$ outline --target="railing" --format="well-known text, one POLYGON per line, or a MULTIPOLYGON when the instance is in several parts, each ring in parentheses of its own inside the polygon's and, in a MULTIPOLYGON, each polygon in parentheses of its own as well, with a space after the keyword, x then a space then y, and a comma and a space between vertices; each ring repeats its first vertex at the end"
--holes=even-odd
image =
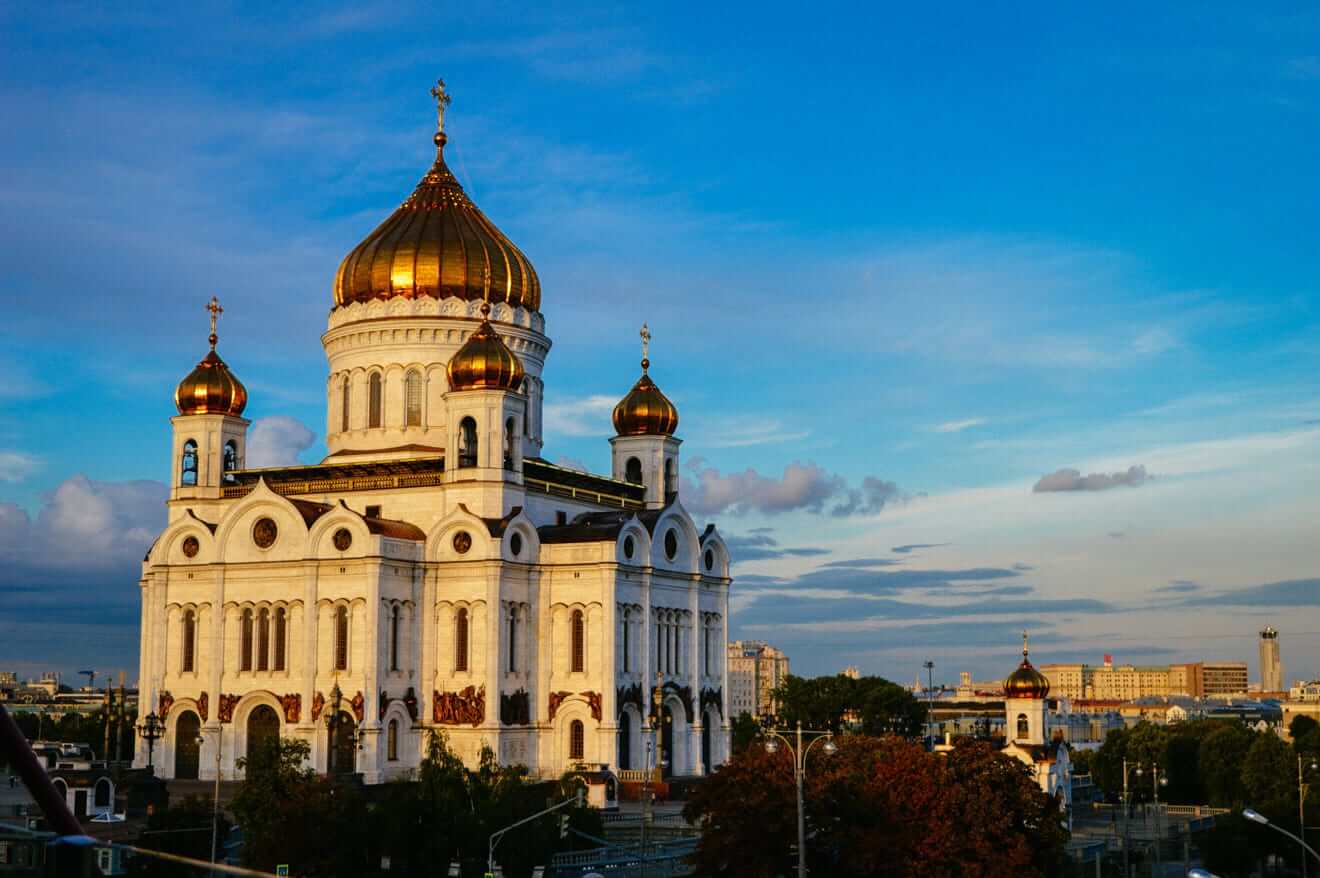
POLYGON ((640 874, 644 865, 646 875, 656 878, 660 876, 683 876, 692 874, 692 867, 688 860, 696 852, 697 839, 684 839, 647 846, 643 852, 640 848, 611 846, 583 852, 568 852, 554 855, 546 873, 547 878, 570 878, 594 872, 606 872, 613 876, 628 876, 640 874))
MULTIPOLYGON (((443 484, 444 472, 435 471, 418 473, 392 474, 267 482, 274 493, 282 495, 315 494, 402 488, 427 487, 443 484)), ((235 485, 222 488, 222 497, 228 499, 241 498, 251 491, 256 485, 235 485)))
POLYGON ((527 488, 551 495, 581 500, 595 504, 623 509, 644 509, 644 502, 619 495, 568 486, 525 476, 524 481, 527 488))
MULTIPOLYGON (((1213 817, 1232 813, 1232 809, 1200 805, 1169 805, 1161 802, 1158 806, 1159 810, 1169 816, 1194 818, 1213 817)), ((1096 802, 1091 805, 1096 811, 1121 810, 1123 805, 1101 802, 1096 802)))

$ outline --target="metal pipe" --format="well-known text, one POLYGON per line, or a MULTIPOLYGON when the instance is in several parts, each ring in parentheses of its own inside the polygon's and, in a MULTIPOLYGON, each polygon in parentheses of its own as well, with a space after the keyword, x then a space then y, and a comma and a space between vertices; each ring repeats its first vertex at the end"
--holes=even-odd
POLYGON ((69 809, 66 800, 61 797, 24 736, 4 706, 0 703, 0 753, 17 771, 20 778, 41 809, 49 825, 61 836, 81 836, 85 834, 81 825, 69 809))

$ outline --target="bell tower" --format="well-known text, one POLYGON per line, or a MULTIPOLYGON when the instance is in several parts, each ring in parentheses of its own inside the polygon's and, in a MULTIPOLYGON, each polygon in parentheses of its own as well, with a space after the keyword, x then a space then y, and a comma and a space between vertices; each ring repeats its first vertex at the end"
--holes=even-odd
POLYGON ((652 334, 644 323, 640 333, 642 341, 642 375, 624 398, 614 407, 613 420, 617 435, 610 439, 612 450, 612 472, 615 479, 645 486, 645 505, 651 509, 662 508, 677 496, 680 440, 672 436, 678 425, 678 412, 673 403, 662 393, 649 376, 649 344, 652 334))
POLYGON ((1046 725, 1046 699, 1050 688, 1048 679, 1031 665, 1028 655, 1028 635, 1024 630, 1023 637, 1022 663, 1004 682, 1006 730, 1006 741, 1024 746, 1043 745, 1047 742, 1048 732, 1046 725))

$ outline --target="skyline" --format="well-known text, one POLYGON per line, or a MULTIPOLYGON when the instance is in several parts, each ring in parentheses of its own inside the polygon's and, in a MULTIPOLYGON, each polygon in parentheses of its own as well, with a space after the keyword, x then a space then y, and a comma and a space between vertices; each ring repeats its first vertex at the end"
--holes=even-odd
POLYGON ((324 453, 326 364, 318 342, 338 261, 406 196, 430 162, 434 110, 426 91, 443 75, 455 99, 445 118, 454 170, 471 196, 537 266, 552 349, 545 372, 547 459, 608 472, 609 410, 636 378, 641 323, 652 327, 652 375, 681 411, 684 504, 728 534, 736 562, 730 637, 767 640, 789 653, 797 673, 836 673, 849 664, 908 683, 928 657, 947 680, 1006 676, 1028 627, 1036 662, 1246 660, 1256 681, 1256 632, 1278 627, 1287 680, 1320 676, 1320 500, 1320 257, 1313 245, 1320 65, 1320 15, 1247 13, 1201 6, 1104 18, 1044 9, 1012 19, 964 6, 955 24, 906 9, 854 11, 853 26, 706 9, 699 24, 673 9, 636 17, 594 8, 444 15, 407 8, 337 7, 251 26, 208 6, 192 17, 7 9, 0 104, 17 124, 1 146, 0 221, 6 233, 0 443, 0 665, 36 671, 57 663, 14 659, 44 648, 79 666, 137 667, 137 561, 163 522, 172 389, 205 351, 205 301, 221 297, 220 351, 251 392, 252 465, 318 461, 324 453))

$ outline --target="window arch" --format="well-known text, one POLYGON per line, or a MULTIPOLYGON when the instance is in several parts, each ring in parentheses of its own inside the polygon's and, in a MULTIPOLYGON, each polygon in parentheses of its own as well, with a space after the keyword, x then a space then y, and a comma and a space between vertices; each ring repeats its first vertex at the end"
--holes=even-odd
POLYGON ((382 426, 383 383, 381 373, 373 371, 369 380, 369 400, 368 427, 377 428, 382 426))
POLYGON ((272 665, 275 671, 284 671, 286 667, 287 621, 287 612, 282 606, 275 610, 274 617, 274 653, 272 665))
POLYGON ((625 480, 630 483, 635 484, 642 484, 643 480, 642 465, 640 459, 636 457, 631 457, 626 461, 625 468, 625 480))
POLYGON ((252 671, 253 637, 253 614, 251 609, 244 609, 242 612, 240 628, 241 639, 240 652, 240 671, 252 671))
POLYGON ((341 392, 341 431, 346 433, 350 429, 351 395, 351 386, 349 377, 345 376, 342 381, 341 392))
POLYGON ((181 671, 186 672, 193 672, 195 668, 195 648, 196 620, 194 611, 190 609, 184 613, 182 624, 182 650, 181 671))
POLYGON ((260 671, 269 671, 270 643, 270 614, 268 608, 263 608, 258 612, 257 623, 256 669, 260 671))
POLYGON ((235 440, 231 439, 225 443, 223 454, 223 465, 224 481, 228 483, 232 483, 236 480, 232 473, 239 468, 237 444, 235 440))
POLYGON ((665 460, 664 467, 664 487, 666 500, 672 497, 677 493, 677 484, 675 466, 675 459, 671 457, 665 460))
POLYGON ((387 729, 387 761, 398 761, 398 730, 399 724, 397 719, 391 719, 388 724, 387 729))
POLYGON ((478 445, 477 426, 475 420, 470 417, 464 417, 460 423, 459 428, 459 459, 458 464, 460 468, 475 467, 478 461, 478 445))
POLYGON ((630 649, 631 645, 630 640, 631 630, 632 624, 629 610, 624 610, 622 617, 622 657, 623 671, 626 673, 630 672, 630 649))
POLYGON ((348 670, 348 632, 349 634, 347 608, 342 605, 336 608, 334 620, 334 670, 343 671, 348 670))
POLYGON ((94 789, 94 794, 93 805, 97 808, 110 808, 112 799, 112 785, 110 779, 102 777, 96 783, 94 789))
POLYGON ((180 484, 184 486, 195 486, 198 481, 198 443, 192 439, 187 439, 184 444, 181 460, 180 484))
POLYGON ((584 759, 585 749, 585 733, 584 724, 579 720, 574 720, 570 723, 569 734, 569 758, 580 761, 584 759))
POLYGON ((465 672, 469 670, 469 626, 468 609, 460 608, 457 612, 455 622, 455 645, 454 670, 465 672))
POLYGON ((1017 736, 1019 739, 1028 738, 1030 734, 1030 725, 1027 715, 1024 713, 1017 716, 1017 736))
POLYGON ((583 612, 579 610, 574 610, 571 617, 571 672, 585 672, 585 630, 583 612))
POLYGON ((505 423, 503 457, 503 465, 506 470, 512 470, 514 466, 515 420, 510 416, 505 423))
POLYGON ((510 605, 508 616, 508 663, 507 670, 510 672, 516 672, 518 668, 517 663, 517 656, 518 619, 516 607, 510 605))
POLYGON ((399 671, 399 645, 400 623, 400 608, 397 604, 392 606, 390 622, 390 671, 399 671))
POLYGON ((405 377, 405 425, 410 427, 422 425, 423 384, 421 374, 415 370, 409 370, 405 377))

